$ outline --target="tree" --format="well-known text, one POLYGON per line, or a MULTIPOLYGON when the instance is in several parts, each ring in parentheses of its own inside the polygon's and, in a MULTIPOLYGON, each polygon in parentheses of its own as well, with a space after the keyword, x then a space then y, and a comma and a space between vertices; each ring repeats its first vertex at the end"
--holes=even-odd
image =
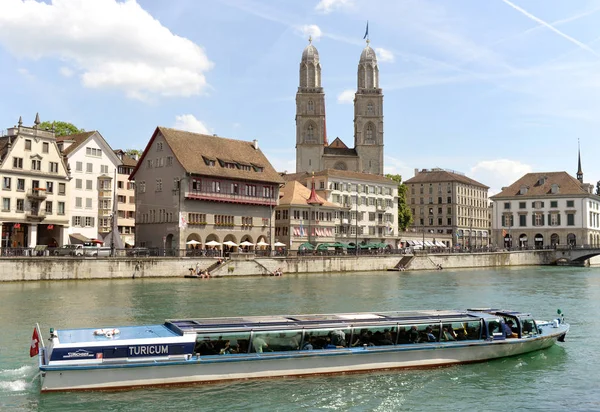
POLYGON ((134 149, 127 149, 126 151, 125 149, 125 154, 126 154, 131 157, 133 157, 137 156, 138 159, 142 156, 140 155, 144 152, 142 150, 134 149))
POLYGON ((408 188, 402 181, 401 175, 386 174, 385 177, 389 178, 394 181, 398 183, 398 226, 400 231, 404 231, 413 221, 413 217, 410 209, 407 204, 407 197, 406 197, 408 188))
POLYGON ((80 129, 71 123, 60 121, 47 121, 39 123, 38 129, 46 130, 46 129, 50 130, 54 127, 55 134, 58 138, 58 136, 66 136, 81 133, 86 131, 84 129, 80 129))

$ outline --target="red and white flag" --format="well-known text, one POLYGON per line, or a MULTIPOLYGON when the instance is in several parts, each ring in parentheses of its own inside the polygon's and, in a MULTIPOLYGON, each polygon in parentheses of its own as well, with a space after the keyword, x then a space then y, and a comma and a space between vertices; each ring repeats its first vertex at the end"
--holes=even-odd
POLYGON ((34 328, 34 329, 31 341, 30 350, 30 358, 39 354, 39 337, 38 333, 37 328, 34 328))

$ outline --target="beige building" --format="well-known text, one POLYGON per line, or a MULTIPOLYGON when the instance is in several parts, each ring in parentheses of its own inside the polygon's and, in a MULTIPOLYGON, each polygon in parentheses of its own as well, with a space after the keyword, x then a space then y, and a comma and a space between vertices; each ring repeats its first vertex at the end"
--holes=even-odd
POLYGON ((115 153, 122 163, 118 166, 117 175, 117 228, 124 246, 131 246, 135 245, 135 182, 128 179, 137 164, 137 158, 129 155, 122 150, 115 150, 115 153))
POLYGON ((489 218, 488 197, 488 187, 458 172, 436 168, 432 169, 415 170, 415 176, 403 182, 408 186, 407 201, 413 216, 413 223, 408 230, 422 235, 427 241, 437 241, 436 237, 441 238, 448 238, 449 234, 452 239, 452 244, 446 246, 473 247, 479 247, 488 246, 491 226, 489 218))
POLYGON ((593 193, 594 185, 583 183, 583 175, 580 167, 577 180, 565 172, 546 172, 528 173, 509 186, 502 189, 500 193, 491 197, 493 204, 492 235, 494 244, 499 247, 540 248, 560 246, 574 246, 585 245, 600 246, 600 196, 593 193))
POLYGON ((327 138, 324 89, 321 84, 321 66, 318 51, 309 38, 309 45, 303 50, 299 73, 299 85, 296 97, 296 172, 315 172, 327 169, 335 169, 383 175, 383 153, 384 149, 383 130, 383 94, 379 84, 379 71, 375 51, 369 46, 369 39, 360 56, 357 72, 357 89, 354 100, 354 147, 350 148, 338 138, 329 144, 327 138))
POLYGON ((273 216, 279 195, 279 187, 284 181, 273 168, 258 146, 258 141, 249 142, 199 134, 161 127, 157 127, 130 178, 136 182, 136 244, 141 246, 174 249, 194 248, 203 250, 213 244, 217 249, 237 251, 236 246, 245 241, 252 243, 272 243, 273 216))
POLYGON ((295 180, 289 180, 280 190, 279 204, 275 212, 275 241, 283 244, 291 250, 298 250, 303 244, 308 243, 315 246, 322 243, 332 243, 336 241, 336 220, 341 210, 340 206, 327 201, 319 196, 313 188, 310 189, 300 182, 295 180))
POLYGON ((24 127, 20 118, 17 126, 8 129, 5 136, 0 137, 0 159, 2 207, 0 211, 0 222, 2 226, 1 246, 5 248, 16 247, 33 247, 39 244, 43 245, 58 246, 68 242, 68 231, 70 219, 68 213, 69 203, 69 169, 57 145, 54 131, 39 129, 40 119, 36 114, 34 127, 24 127))
MULTIPOLYGON (((347 243, 386 243, 395 249, 398 232, 398 218, 397 183, 380 175, 332 169, 327 169, 313 174, 317 193, 325 200, 340 208, 334 215, 335 233, 336 241, 347 243)), ((312 174, 306 173, 297 173, 283 177, 287 180, 298 180, 307 187, 312 187, 312 174)), ((293 221, 293 225, 297 228, 302 221, 293 221)))

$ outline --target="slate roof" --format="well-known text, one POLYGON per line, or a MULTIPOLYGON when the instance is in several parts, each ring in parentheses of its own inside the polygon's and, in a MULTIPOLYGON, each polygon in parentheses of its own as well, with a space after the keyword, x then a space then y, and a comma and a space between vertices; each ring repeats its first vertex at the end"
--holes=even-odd
POLYGON ((162 135, 165 141, 169 146, 174 155, 188 173, 207 176, 275 183, 285 182, 273 167, 260 149, 255 149, 252 142, 238 140, 178 130, 159 126, 155 131, 131 176, 134 176, 144 161, 145 156, 157 136, 162 135), (251 166, 250 170, 243 170, 239 168, 227 168, 220 165, 219 161, 228 162, 251 166), (214 160, 216 164, 212 166, 207 165, 205 159, 214 160), (255 171, 257 166, 263 168, 262 172, 255 171))
POLYGON ((513 197, 530 198, 550 195, 554 196, 567 195, 590 195, 582 186, 580 182, 566 172, 562 171, 560 172, 546 172, 528 173, 513 183, 509 186, 504 188, 501 192, 491 197, 490 199, 495 199, 513 197), (552 194, 551 189, 553 184, 558 184, 559 188, 558 193, 552 194), (521 186, 527 186, 527 191, 525 195, 520 195, 521 186), (539 179, 546 177, 542 181, 539 179))
POLYGON ((421 172, 419 172, 416 176, 404 181, 405 184, 424 183, 454 182, 472 185, 487 189, 489 189, 489 187, 483 184, 463 175, 439 169, 421 172))
POLYGON ((0 137, 0 161, 4 158, 8 150, 8 145, 9 137, 7 136, 4 136, 0 137))
POLYGON ((73 140, 72 144, 62 151, 63 154, 67 156, 74 151, 85 142, 88 138, 92 136, 97 131, 91 131, 87 132, 84 132, 76 134, 61 136, 56 137, 57 144, 66 140, 73 140))
POLYGON ((335 147, 327 146, 329 147, 324 147, 324 155, 335 156, 349 156, 354 157, 359 156, 354 148, 349 148, 335 147))
MULTIPOLYGON (((279 206, 287 206, 291 205, 302 206, 308 206, 308 200, 311 195, 311 190, 298 181, 288 181, 280 190, 279 206)), ((325 207, 339 207, 339 206, 323 199, 323 198, 317 195, 318 201, 325 207)))

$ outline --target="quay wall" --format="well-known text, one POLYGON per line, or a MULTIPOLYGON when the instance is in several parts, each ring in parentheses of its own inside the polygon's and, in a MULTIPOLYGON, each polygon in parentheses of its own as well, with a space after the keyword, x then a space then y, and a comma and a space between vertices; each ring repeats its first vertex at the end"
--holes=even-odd
MULTIPOLYGON (((215 264, 214 258, 84 258, 31 257, 27 258, 0 258, 0 281, 76 280, 124 278, 178 277, 188 274, 191 267, 205 268, 215 264)), ((403 257, 402 255, 364 255, 359 257, 351 256, 322 256, 249 258, 229 260, 211 271, 211 275, 219 277, 234 276, 252 276, 269 275, 279 268, 287 275, 291 274, 335 272, 380 271, 390 269, 397 265, 403 257)), ((433 254, 414 257, 408 265, 407 270, 435 270, 438 264, 447 269, 541 265, 552 264, 554 253, 546 251, 520 251, 468 254, 433 254)))

